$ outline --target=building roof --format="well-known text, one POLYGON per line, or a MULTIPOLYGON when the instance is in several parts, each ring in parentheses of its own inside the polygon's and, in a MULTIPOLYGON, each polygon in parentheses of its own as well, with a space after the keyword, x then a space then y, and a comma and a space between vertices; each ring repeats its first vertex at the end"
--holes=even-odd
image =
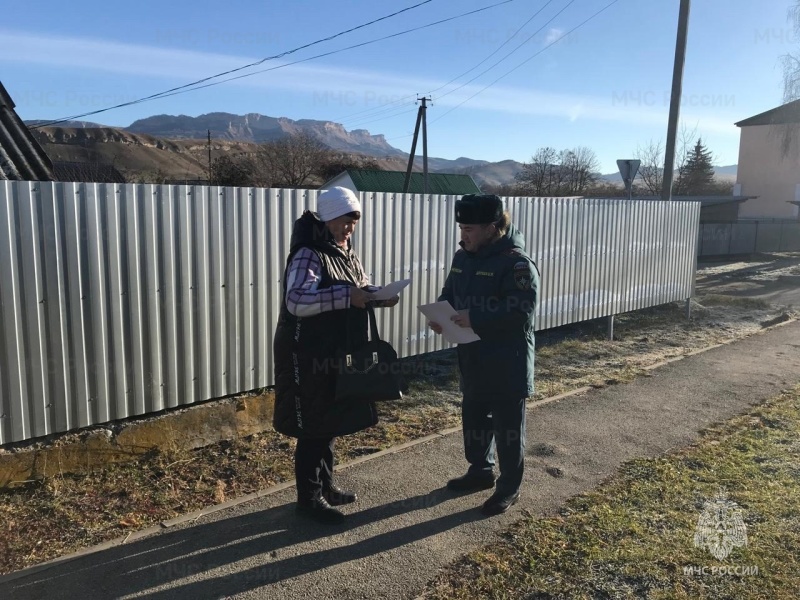
MULTIPOLYGON (((759 196, 750 196, 747 195, 743 196, 672 196, 671 201, 685 201, 689 202, 694 201, 699 201, 702 206, 709 206, 733 203, 741 203, 751 199, 755 199, 759 196)), ((656 200, 661 198, 652 198, 656 200)))
MULTIPOLYGON (((349 169, 345 171, 350 176, 357 190, 363 192, 394 192, 399 193, 403 191, 406 173, 402 171, 387 171, 367 169, 349 169)), ((428 173, 428 182, 427 191, 431 194, 453 195, 480 194, 481 190, 469 175, 462 174, 428 173)), ((409 184, 408 193, 423 193, 423 173, 417 172, 412 172, 409 184)))
POLYGON ((27 127, 16 113, 14 103, 2 84, 0 82, 0 180, 50 181, 54 179, 52 162, 43 149, 34 138, 27 127))
POLYGON ((125 178, 115 167, 109 164, 75 162, 63 161, 55 161, 53 164, 54 168, 55 180, 59 181, 74 182, 115 183, 126 183, 125 178))
MULTIPOLYGON (((672 196, 671 201, 700 202, 702 207, 733 203, 741 203, 751 199, 755 199, 759 196, 747 195, 742 195, 738 196, 672 196)), ((637 201, 661 201, 661 196, 633 196, 630 200, 637 201)), ((624 200, 628 198, 616 197, 612 197, 609 199, 624 200)), ((585 197, 591 199, 592 197, 585 197)))
POLYGON ((800 100, 795 100, 751 117, 735 123, 735 125, 741 127, 745 126, 768 125, 794 123, 800 123, 800 100))

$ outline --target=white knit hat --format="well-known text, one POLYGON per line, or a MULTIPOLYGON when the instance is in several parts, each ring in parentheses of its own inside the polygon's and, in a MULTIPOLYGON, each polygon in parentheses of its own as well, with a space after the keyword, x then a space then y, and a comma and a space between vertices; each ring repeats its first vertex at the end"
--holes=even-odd
POLYGON ((349 189, 342 187, 333 187, 320 193, 317 200, 317 212, 320 218, 324 222, 328 222, 341 216, 356 211, 361 212, 361 205, 358 197, 349 189))

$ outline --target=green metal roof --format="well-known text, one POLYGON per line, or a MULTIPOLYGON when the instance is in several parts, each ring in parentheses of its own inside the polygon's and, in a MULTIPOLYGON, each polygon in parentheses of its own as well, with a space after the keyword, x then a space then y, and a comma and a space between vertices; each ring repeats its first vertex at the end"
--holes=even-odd
MULTIPOLYGON (((399 171, 389 171, 358 169, 347 170, 357 190, 363 192, 377 192, 398 193, 403 191, 406 173, 399 171)), ((453 195, 480 194, 481 191, 469 175, 459 174, 428 173, 428 193, 433 194, 453 195)), ((408 193, 423 193, 423 173, 417 172, 412 172, 409 184, 408 193)))

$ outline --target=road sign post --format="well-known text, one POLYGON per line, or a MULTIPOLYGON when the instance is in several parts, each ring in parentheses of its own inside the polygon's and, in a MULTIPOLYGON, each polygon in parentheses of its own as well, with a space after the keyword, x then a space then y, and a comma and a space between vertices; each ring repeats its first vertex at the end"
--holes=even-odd
POLYGON ((625 185, 629 201, 632 197, 632 185, 640 166, 641 161, 636 159, 617 159, 617 163, 619 171, 625 185))

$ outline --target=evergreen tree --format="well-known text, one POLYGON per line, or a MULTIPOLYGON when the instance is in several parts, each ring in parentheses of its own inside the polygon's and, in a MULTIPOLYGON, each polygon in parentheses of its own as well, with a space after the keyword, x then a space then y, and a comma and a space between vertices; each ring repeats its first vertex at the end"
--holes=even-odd
POLYGON ((702 141, 699 137, 694 147, 690 152, 686 162, 685 167, 679 174, 676 184, 676 191, 678 195, 700 195, 708 193, 714 184, 714 169, 712 163, 713 157, 711 151, 703 145, 702 141))

